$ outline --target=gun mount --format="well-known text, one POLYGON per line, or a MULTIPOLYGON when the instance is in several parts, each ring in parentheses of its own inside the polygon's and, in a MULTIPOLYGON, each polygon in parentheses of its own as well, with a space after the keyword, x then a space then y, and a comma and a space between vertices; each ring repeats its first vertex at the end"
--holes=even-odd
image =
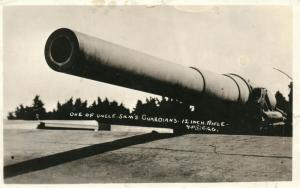
POLYGON ((271 119, 267 122, 282 122, 284 118, 282 114, 275 109, 276 102, 275 97, 270 95, 265 88, 255 88, 244 78, 236 74, 219 74, 194 67, 186 67, 182 65, 174 63, 121 46, 75 31, 66 28, 62 28, 53 32, 47 40, 45 48, 45 58, 49 66, 56 71, 102 82, 151 93, 187 101, 194 102, 193 101, 210 99, 220 101, 225 101, 242 105, 251 103, 258 105, 263 115, 257 119, 271 119))

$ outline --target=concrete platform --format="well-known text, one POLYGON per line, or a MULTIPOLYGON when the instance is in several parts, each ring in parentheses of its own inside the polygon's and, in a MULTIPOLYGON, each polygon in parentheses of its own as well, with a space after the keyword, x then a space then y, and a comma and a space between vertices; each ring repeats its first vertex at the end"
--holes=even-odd
MULTIPOLYGON (((276 181, 292 181, 292 137, 279 137, 236 135, 206 135, 202 134, 174 135, 170 133, 152 133, 147 130, 138 129, 139 132, 124 132, 115 130, 111 132, 95 132, 91 130, 52 130, 23 129, 22 123, 18 122, 19 128, 6 128, 10 125, 17 125, 13 122, 6 122, 4 132, 4 165, 5 183, 98 183, 161 182, 219 182, 276 181)), ((37 125, 37 122, 29 122, 33 124, 37 125)))

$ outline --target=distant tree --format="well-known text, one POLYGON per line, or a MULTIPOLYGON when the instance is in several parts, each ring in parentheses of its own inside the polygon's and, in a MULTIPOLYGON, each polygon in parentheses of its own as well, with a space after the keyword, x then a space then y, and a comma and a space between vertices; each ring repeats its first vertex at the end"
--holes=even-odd
POLYGON ((118 106, 119 110, 118 109, 119 113, 126 114, 130 114, 130 110, 129 109, 125 107, 123 103, 122 103, 118 106))
POLYGON ((106 97, 103 102, 102 100, 101 106, 100 104, 101 108, 102 111, 103 109, 103 112, 108 112, 109 110, 109 101, 106 97))
POLYGON ((17 118, 15 117, 13 112, 9 112, 7 118, 7 119, 12 120, 17 118))
POLYGON ((70 98, 70 99, 65 102, 66 103, 60 104, 58 101, 57 106, 57 108, 56 115, 55 115, 57 119, 73 119, 68 115, 74 110, 73 101, 73 97, 70 98))
POLYGON ((62 106, 60 102, 58 100, 56 107, 56 109, 54 109, 50 112, 47 113, 48 118, 51 119, 60 119, 61 117, 60 113, 62 110, 62 106))
POLYGON ((25 106, 24 108, 23 104, 21 104, 16 108, 15 115, 16 119, 30 120, 35 119, 35 115, 33 111, 33 107, 31 106, 32 107, 25 106))
POLYGON ((142 103, 142 101, 138 100, 135 108, 134 109, 133 113, 136 114, 140 115, 143 114, 153 115, 157 115, 158 99, 156 98, 149 97, 151 98, 147 98, 145 103, 142 103))
POLYGON ((61 109, 61 105, 59 101, 57 103, 57 110, 60 110, 61 109))
POLYGON ((46 115, 46 109, 44 107, 44 103, 40 100, 39 95, 36 95, 33 100, 32 108, 29 109, 32 110, 32 114, 35 116, 31 119, 37 119, 35 118, 44 119, 46 115))
POLYGON ((133 108, 133 113, 138 114, 142 114, 142 108, 143 104, 141 100, 138 100, 134 109, 133 108))
POLYGON ((78 98, 75 100, 74 107, 74 111, 76 112, 80 112, 82 109, 81 110, 82 106, 82 102, 80 98, 78 98))
POLYGON ((16 118, 19 119, 24 119, 25 115, 24 117, 25 113, 25 110, 23 104, 20 104, 20 105, 16 107, 15 114, 16 118))
POLYGON ((12 112, 8 114, 8 118, 10 119, 14 118, 15 119, 34 120, 38 118, 37 117, 40 119, 44 119, 46 116, 46 111, 44 107, 44 104, 40 99, 38 95, 36 95, 33 100, 33 102, 31 106, 25 106, 22 104, 19 105, 16 109, 14 113, 12 112))
POLYGON ((93 102, 88 108, 89 111, 92 112, 96 112, 97 110, 97 103, 98 102, 94 101, 93 102))

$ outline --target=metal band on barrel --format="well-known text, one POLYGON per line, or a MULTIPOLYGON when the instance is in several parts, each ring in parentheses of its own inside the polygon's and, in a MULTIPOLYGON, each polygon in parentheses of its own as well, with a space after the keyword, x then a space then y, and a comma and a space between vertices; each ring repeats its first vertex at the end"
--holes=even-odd
POLYGON ((195 67, 188 67, 195 70, 196 70, 201 76, 203 80, 203 88, 202 93, 204 93, 206 89, 206 84, 204 76, 200 70, 195 67))
POLYGON ((237 86, 239 95, 238 96, 238 102, 241 102, 241 90, 239 85, 235 79, 229 74, 223 74, 223 75, 228 77, 234 81, 237 86))
POLYGON ((249 90, 249 94, 250 93, 252 92, 252 88, 251 87, 245 79, 241 76, 237 74, 231 73, 228 74, 231 75, 238 77, 243 81, 244 81, 247 86, 249 90))

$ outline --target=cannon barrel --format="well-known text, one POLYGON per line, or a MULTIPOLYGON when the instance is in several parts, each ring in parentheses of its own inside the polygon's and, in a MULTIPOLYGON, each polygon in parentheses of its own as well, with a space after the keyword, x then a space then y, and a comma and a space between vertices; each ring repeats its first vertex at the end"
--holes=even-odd
POLYGON ((239 75, 233 74, 219 74, 198 68, 194 67, 188 67, 165 60, 128 48, 72 30, 66 28, 62 28, 53 32, 49 37, 45 46, 45 58, 49 66, 56 71, 60 72, 120 86, 169 97, 185 100, 195 100, 202 99, 206 97, 226 101, 241 103, 246 103, 249 99, 251 92, 251 87, 247 81, 239 75))

